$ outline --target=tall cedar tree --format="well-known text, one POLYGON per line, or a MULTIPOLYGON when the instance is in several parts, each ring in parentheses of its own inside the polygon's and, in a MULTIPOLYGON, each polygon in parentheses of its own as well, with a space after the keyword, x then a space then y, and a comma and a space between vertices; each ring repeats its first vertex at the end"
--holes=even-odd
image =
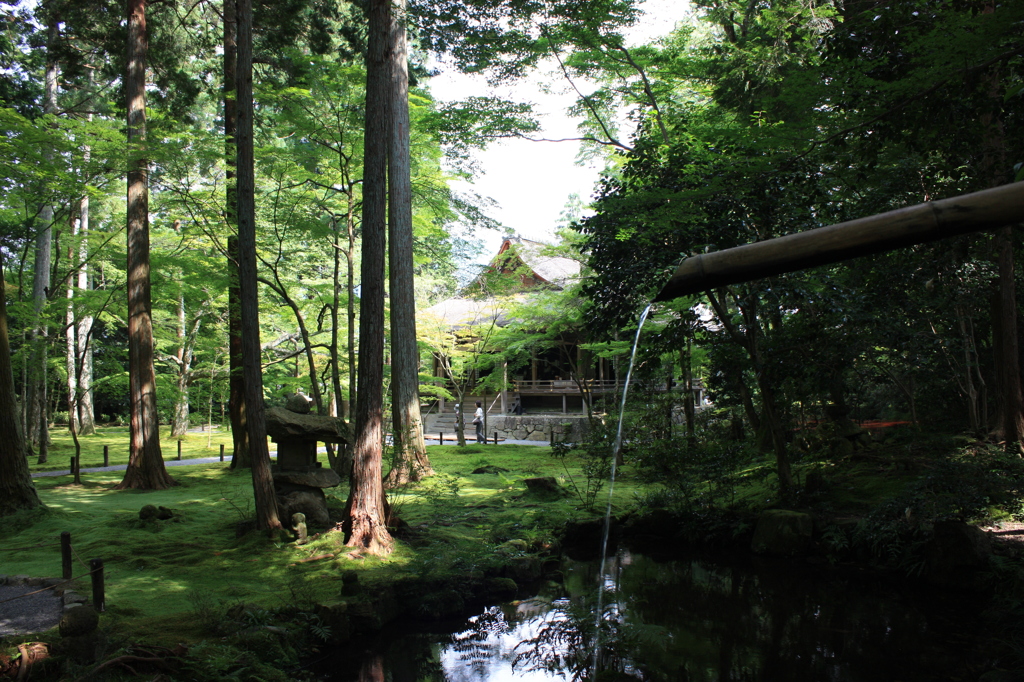
POLYGON ((25 455, 24 444, 18 421, 18 411, 15 392, 7 323, 6 296, 2 260, 0 260, 0 433, 5 434, 0 440, 0 517, 22 510, 35 508, 41 505, 32 481, 25 455))
POLYGON ((260 356, 259 318, 256 258, 254 150, 253 142, 252 39, 252 0, 239 0, 237 4, 237 53, 236 78, 237 117, 236 121, 238 254, 243 371, 247 428, 258 530, 275 531, 282 529, 270 467, 270 462, 266 436, 266 424, 260 356))
MULTIPOLYGON (((230 281, 228 293, 229 325, 229 410, 233 443, 231 468, 246 468, 250 466, 247 427, 245 417, 245 399, 243 371, 237 236, 229 236, 227 243, 227 256, 230 281)), ((224 28, 223 51, 224 127, 227 170, 226 174, 225 213, 229 229, 237 229, 236 158, 235 141, 237 110, 235 91, 236 87, 237 37, 236 0, 223 0, 223 22, 224 28)))
POLYGON ((356 427, 346 529, 347 544, 373 554, 388 555, 393 547, 393 541, 386 527, 382 474, 382 456, 385 252, 386 245, 387 161, 389 79, 388 69, 390 0, 370 0, 368 9, 369 21, 364 143, 363 233, 361 275, 360 357, 357 382, 356 427))
MULTIPOLYGON (((38 464, 46 463, 48 454, 47 407, 47 370, 48 332, 44 310, 49 294, 51 274, 54 212, 50 197, 46 197, 39 215, 39 229, 36 236, 34 257, 33 296, 35 320, 33 335, 32 358, 29 373, 28 399, 24 424, 28 443, 38 445, 38 464)), ((59 37, 59 17, 55 8, 48 2, 47 54, 45 72, 44 113, 53 115, 57 113, 57 84, 58 72, 56 49, 59 37)))
POLYGON ((145 107, 146 63, 148 45, 146 27, 146 0, 130 0, 128 4, 128 55, 126 80, 128 141, 133 154, 129 161, 127 199, 127 264, 130 427, 130 457, 125 476, 117 488, 152 489, 165 489, 176 484, 165 469, 159 441, 152 318, 149 251, 148 163, 142 152, 146 131, 145 107))
POLYGON ((392 373, 392 408, 395 439, 394 460, 387 482, 391 486, 419 480, 433 473, 426 452, 420 412, 419 379, 419 360, 416 336, 413 252, 412 207, 406 25, 406 0, 394 0, 390 21, 390 82, 391 130, 388 161, 388 193, 390 306, 392 373))

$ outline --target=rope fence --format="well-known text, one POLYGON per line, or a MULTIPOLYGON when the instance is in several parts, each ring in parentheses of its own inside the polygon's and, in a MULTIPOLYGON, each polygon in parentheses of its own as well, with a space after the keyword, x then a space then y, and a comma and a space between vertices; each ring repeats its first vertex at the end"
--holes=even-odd
POLYGON ((67 580, 63 580, 59 583, 30 592, 11 598, 0 601, 0 604, 11 602, 50 590, 52 590, 77 580, 93 574, 97 571, 102 569, 102 567, 90 570, 86 573, 79 575, 67 580))
POLYGON ((62 543, 48 543, 31 546, 21 547, 4 547, 0 550, 5 552, 10 551, 17 551, 42 548, 60 545, 62 543))
POLYGON ((21 548, 3 548, 9 550, 17 550, 38 549, 60 545, 62 562, 62 580, 52 585, 11 598, 0 601, 3 604, 61 587, 86 576, 91 577, 92 597, 92 602, 95 609, 99 612, 105 611, 105 577, 103 560, 97 558, 91 559, 87 562, 83 559, 72 544, 70 532, 65 531, 61 533, 61 541, 57 543, 47 543, 21 548), (77 559, 82 566, 87 569, 86 573, 73 577, 73 559, 77 559))

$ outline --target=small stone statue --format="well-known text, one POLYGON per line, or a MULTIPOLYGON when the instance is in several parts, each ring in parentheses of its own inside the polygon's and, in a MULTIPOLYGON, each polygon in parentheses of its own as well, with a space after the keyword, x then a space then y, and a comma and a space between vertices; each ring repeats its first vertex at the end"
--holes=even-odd
POLYGON ((308 534, 305 515, 298 512, 291 515, 292 529, 296 535, 296 545, 302 545, 306 543, 308 539, 308 534))

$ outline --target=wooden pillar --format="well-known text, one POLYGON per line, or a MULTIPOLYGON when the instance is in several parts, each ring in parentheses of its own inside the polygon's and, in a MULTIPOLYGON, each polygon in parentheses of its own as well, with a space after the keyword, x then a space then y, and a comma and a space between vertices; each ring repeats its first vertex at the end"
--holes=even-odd
POLYGON ((531 378, 533 382, 536 382, 538 378, 538 367, 536 351, 531 351, 531 378))
POLYGON ((508 413, 508 402, 507 398, 508 392, 507 390, 508 382, 507 361, 502 364, 503 372, 502 389, 500 394, 501 414, 504 415, 508 413))
POLYGON ((567 413, 567 394, 563 393, 562 396, 562 413, 565 414, 567 413))

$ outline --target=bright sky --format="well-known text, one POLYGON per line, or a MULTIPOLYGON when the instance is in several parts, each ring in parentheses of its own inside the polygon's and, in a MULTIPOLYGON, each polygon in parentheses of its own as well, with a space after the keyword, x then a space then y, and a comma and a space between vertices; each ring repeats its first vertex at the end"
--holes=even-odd
MULTIPOLYGON (((471 184, 462 182, 454 183, 454 190, 464 192, 471 191, 495 200, 499 204, 488 213, 518 235, 531 239, 550 242, 570 195, 578 194, 585 204, 589 202, 601 168, 597 165, 576 165, 579 142, 534 142, 518 139, 494 143, 476 157, 484 173, 471 184)), ((566 108, 574 102, 576 95, 564 92, 569 87, 559 74, 553 72, 553 63, 525 82, 498 90, 491 89, 482 77, 468 76, 448 69, 430 80, 430 90, 439 101, 459 100, 472 95, 494 94, 502 97, 534 102, 543 114, 542 129, 535 136, 552 139, 577 137, 576 122, 565 114, 566 108), (541 85, 546 82, 551 84, 551 93, 545 92, 541 85)), ((668 34, 689 10, 687 0, 643 0, 645 18, 627 34, 632 45, 668 34)), ((497 252, 502 236, 492 231, 473 235, 484 241, 485 247, 480 261, 486 262, 497 252)))

